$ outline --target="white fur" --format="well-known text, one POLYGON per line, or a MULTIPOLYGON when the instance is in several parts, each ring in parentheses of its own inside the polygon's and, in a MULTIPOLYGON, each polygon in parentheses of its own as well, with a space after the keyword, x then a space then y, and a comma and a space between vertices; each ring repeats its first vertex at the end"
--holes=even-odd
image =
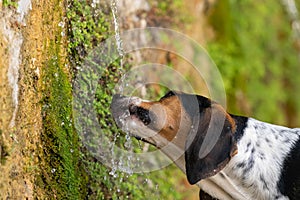
MULTIPOLYGON (((247 199, 251 200, 253 199, 266 200, 278 198, 279 199, 288 199, 287 197, 283 196, 277 188, 277 186, 281 173, 283 163, 285 158, 290 151, 294 143, 299 137, 300 129, 291 129, 284 127, 261 122, 255 119, 249 118, 246 128, 242 137, 238 143, 238 154, 232 158, 228 164, 220 173, 229 178, 231 183, 222 188, 229 193, 236 199, 247 199), (234 187, 234 193, 229 191, 234 187), (241 195, 237 198, 236 194, 241 195)), ((211 178, 215 182, 219 182, 220 186, 220 181, 224 180, 224 176, 216 178, 217 175, 211 178)))

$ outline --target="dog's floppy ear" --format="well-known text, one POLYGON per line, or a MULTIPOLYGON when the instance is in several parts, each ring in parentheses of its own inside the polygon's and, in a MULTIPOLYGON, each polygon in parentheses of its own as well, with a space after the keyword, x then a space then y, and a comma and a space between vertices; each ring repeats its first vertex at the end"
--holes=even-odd
POLYGON ((201 111, 197 120, 198 126, 196 130, 192 130, 187 137, 185 153, 186 171, 187 178, 190 184, 194 184, 201 180, 209 177, 214 175, 224 168, 224 167, 229 161, 231 157, 237 153, 237 146, 233 135, 235 131, 235 123, 233 119, 224 110, 220 105, 214 103, 208 108, 204 109, 201 111))

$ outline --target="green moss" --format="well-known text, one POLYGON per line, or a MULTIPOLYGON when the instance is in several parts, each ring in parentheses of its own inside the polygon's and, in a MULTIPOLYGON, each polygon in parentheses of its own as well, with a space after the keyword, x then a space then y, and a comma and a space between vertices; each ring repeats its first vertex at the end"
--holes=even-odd
POLYGON ((80 63, 87 55, 92 48, 98 45, 104 39, 110 36, 109 25, 110 14, 106 12, 108 9, 105 4, 95 4, 94 8, 90 4, 90 2, 79 0, 69 1, 68 4, 67 14, 68 24, 68 33, 69 39, 68 48, 68 52, 70 56, 70 61, 75 65, 80 63))
POLYGON ((15 8, 17 7, 18 3, 16 0, 3 0, 3 1, 2 3, 4 7, 8 7, 15 8))
MULTIPOLYGON (((87 176, 80 162, 80 147, 79 138, 74 128, 72 116, 72 89, 70 73, 66 67, 66 59, 63 53, 65 44, 63 44, 60 27, 56 29, 52 29, 54 34, 53 38, 45 42, 45 59, 44 66, 41 73, 42 91, 42 104, 43 130, 41 136, 41 147, 39 150, 40 160, 39 164, 40 172, 36 179, 36 185, 44 191, 44 194, 47 199, 82 199, 87 195, 86 182, 87 176)), ((62 11, 57 0, 54 10, 57 15, 62 14, 62 11)), ((47 15, 44 23, 48 24, 54 20, 54 19, 47 15)))
POLYGON ((63 199, 78 199, 83 196, 85 193, 82 186, 84 179, 79 163, 79 143, 77 134, 75 133, 72 121, 72 89, 69 78, 63 68, 64 64, 60 55, 60 47, 53 42, 50 44, 49 59, 44 68, 42 81, 44 85, 43 95, 43 107, 42 111, 43 119, 43 132, 41 138, 43 145, 43 161, 41 181, 43 182, 47 195, 52 198, 63 199))

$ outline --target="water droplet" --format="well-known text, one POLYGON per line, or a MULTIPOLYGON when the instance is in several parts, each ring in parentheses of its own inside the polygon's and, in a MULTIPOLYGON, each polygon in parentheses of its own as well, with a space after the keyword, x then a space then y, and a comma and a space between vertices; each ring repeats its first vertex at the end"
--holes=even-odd
POLYGON ((65 24, 63 21, 62 21, 58 23, 58 26, 62 28, 64 28, 65 24))
POLYGON ((126 134, 125 138, 125 142, 124 146, 126 149, 130 149, 132 146, 132 142, 131 138, 129 134, 126 134))
POLYGON ((148 179, 147 178, 144 180, 144 184, 147 184, 148 183, 148 179))

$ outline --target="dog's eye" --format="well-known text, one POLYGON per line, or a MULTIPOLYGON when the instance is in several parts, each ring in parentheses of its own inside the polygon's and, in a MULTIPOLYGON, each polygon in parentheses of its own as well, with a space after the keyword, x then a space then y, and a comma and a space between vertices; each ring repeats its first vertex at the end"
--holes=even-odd
POLYGON ((137 111, 137 106, 133 104, 132 103, 129 107, 129 110, 130 114, 135 114, 137 111))

